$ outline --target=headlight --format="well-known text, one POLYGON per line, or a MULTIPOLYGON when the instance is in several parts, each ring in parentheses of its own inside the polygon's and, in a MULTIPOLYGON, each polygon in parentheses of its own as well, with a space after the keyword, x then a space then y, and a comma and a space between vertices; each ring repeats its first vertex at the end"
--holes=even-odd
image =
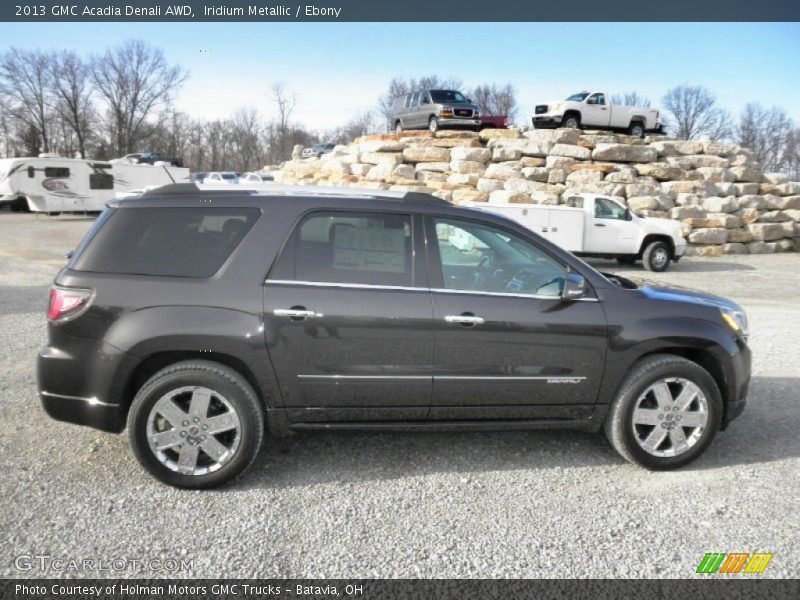
POLYGON ((720 308, 721 314, 723 319, 731 329, 746 338, 749 336, 749 326, 746 313, 742 310, 736 310, 729 308, 720 308))

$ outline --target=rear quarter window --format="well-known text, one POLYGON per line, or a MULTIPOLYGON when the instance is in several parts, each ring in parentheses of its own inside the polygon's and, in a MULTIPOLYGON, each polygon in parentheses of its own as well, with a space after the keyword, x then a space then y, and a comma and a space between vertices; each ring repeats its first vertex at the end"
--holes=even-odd
POLYGON ((70 267, 77 271, 162 276, 195 277, 210 277, 222 266, 258 218, 260 210, 256 208, 225 208, 221 207, 187 208, 148 207, 144 208, 119 208, 110 213, 72 263, 70 267))

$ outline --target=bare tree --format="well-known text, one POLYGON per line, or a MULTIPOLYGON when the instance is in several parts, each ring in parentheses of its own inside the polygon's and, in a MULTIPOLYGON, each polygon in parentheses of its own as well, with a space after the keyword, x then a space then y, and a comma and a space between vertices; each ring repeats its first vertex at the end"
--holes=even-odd
POLYGON ((787 138, 793 132, 793 123, 782 108, 776 106, 766 109, 756 103, 748 103, 740 116, 739 123, 736 131, 737 143, 753 150, 755 158, 759 163, 764 171, 771 171, 778 170, 782 165, 787 138))
POLYGON ((715 139, 725 139, 731 135, 730 115, 724 110, 718 106, 715 96, 704 87, 683 84, 668 91, 662 101, 665 110, 668 115, 669 126, 674 136, 679 139, 690 140, 702 138, 715 139))
POLYGON ((651 99, 641 95, 636 91, 632 91, 621 94, 616 94, 612 95, 612 102, 617 105, 647 107, 651 107, 651 99))
POLYGON ((87 142, 93 129, 95 113, 92 98, 92 84, 88 64, 73 51, 52 52, 50 56, 50 75, 54 109, 62 120, 69 126, 77 141, 77 150, 82 158, 86 158, 87 142))
POLYGON ((116 150, 118 154, 133 152, 139 142, 146 138, 147 121, 158 108, 168 103, 172 96, 187 78, 187 73, 180 66, 168 64, 161 49, 152 47, 140 40, 129 40, 117 47, 109 49, 102 55, 93 58, 91 69, 95 85, 107 104, 112 121, 110 125, 115 137, 116 150))
POLYGON ((787 134, 781 162, 783 168, 794 182, 800 180, 800 127, 793 127, 791 131, 787 134))
POLYGON ((253 108, 240 108, 235 111, 231 121, 231 134, 235 144, 235 163, 240 171, 251 171, 259 169, 263 160, 263 156, 261 140, 261 125, 258 111, 253 108))
POLYGON ((495 84, 484 84, 477 86, 470 92, 471 100, 480 108, 481 114, 485 115, 508 116, 509 122, 513 122, 516 117, 518 109, 515 91, 512 84, 508 83, 499 87, 495 84))
POLYGON ((270 130, 272 134, 269 144, 274 161, 286 160, 291 153, 291 120, 297 101, 296 95, 288 90, 283 82, 274 82, 271 87, 269 95, 276 112, 276 117, 273 121, 270 130))
POLYGON ((462 86, 462 82, 459 78, 449 77, 445 78, 435 75, 428 75, 418 79, 414 78, 406 79, 395 77, 390 81, 387 91, 378 99, 378 112, 382 119, 385 123, 387 130, 393 130, 393 123, 391 123, 390 118, 392 111, 392 104, 395 98, 413 91, 424 89, 458 89, 462 86))
MULTIPOLYGON (((26 137, 30 139, 37 137, 44 152, 50 152, 49 128, 53 125, 49 86, 48 56, 40 51, 25 51, 13 47, 0 57, 0 92, 11 100, 11 109, 14 115, 27 125, 26 137), (37 131, 35 137, 30 129, 37 131)), ((31 149, 31 144, 26 144, 31 149)))
POLYGON ((327 140, 342 144, 349 143, 359 137, 376 131, 376 121, 374 112, 370 111, 358 111, 350 120, 341 126, 330 132, 323 137, 327 140))

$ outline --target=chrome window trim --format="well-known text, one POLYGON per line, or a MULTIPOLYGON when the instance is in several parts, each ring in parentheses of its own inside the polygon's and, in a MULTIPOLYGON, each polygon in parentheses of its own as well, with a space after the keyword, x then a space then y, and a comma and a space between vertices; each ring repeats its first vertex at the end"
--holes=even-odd
MULTIPOLYGON (((558 296, 481 291, 477 290, 463 290, 439 288, 431 288, 408 286, 388 286, 384 285, 328 282, 316 282, 300 280, 288 280, 266 279, 265 284, 308 286, 312 287, 325 287, 359 289, 393 290, 410 291, 421 291, 442 294, 446 293, 504 297, 511 297, 547 300, 561 300, 558 296)), ((568 302, 599 302, 599 298, 593 297, 574 299, 568 302)))
POLYGON ((316 282, 300 280, 277 280, 267 279, 264 284, 291 285, 318 287, 349 288, 354 289, 370 289, 393 290, 418 291, 422 291, 429 292, 428 288, 408 286, 392 286, 368 284, 329 282, 316 282))

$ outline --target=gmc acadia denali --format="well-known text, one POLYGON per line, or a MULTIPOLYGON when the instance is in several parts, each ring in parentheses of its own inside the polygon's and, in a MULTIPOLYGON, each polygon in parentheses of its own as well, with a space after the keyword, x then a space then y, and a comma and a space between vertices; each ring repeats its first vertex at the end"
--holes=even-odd
POLYGON ((152 475, 173 486, 200 488, 214 486, 241 474, 255 458, 265 433, 276 436, 299 430, 333 429, 602 428, 623 458, 650 469, 672 469, 694 460, 744 407, 750 370, 746 315, 734 302, 694 291, 667 288, 600 273, 569 253, 506 217, 453 205, 424 194, 275 186, 270 192, 200 191, 191 184, 178 184, 110 203, 57 276, 51 291, 47 345, 38 353, 38 392, 49 416, 115 433, 127 428, 135 456, 152 475))

